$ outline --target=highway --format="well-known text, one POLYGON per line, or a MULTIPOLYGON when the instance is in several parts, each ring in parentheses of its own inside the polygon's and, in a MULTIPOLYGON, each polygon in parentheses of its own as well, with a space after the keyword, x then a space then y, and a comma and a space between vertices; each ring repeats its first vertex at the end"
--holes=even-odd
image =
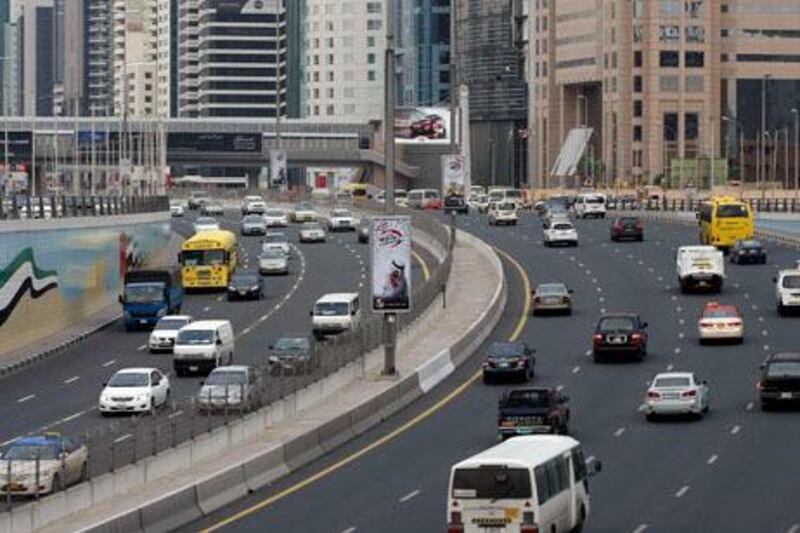
MULTIPOLYGON (((127 333, 119 321, 110 327, 66 349, 62 353, 3 378, 0 390, 0 443, 6 443, 21 435, 45 431, 58 431, 68 435, 84 436, 89 429, 98 430, 114 424, 120 435, 135 417, 102 418, 97 409, 97 401, 103 384, 117 370, 128 367, 156 367, 172 375, 172 354, 150 354, 146 347, 149 331, 127 333)), ((265 277, 265 297, 263 301, 227 302, 224 293, 186 294, 182 311, 199 319, 225 318, 232 321, 236 338, 234 362, 238 364, 264 363, 268 347, 279 335, 289 333, 310 333, 310 312, 316 299, 328 292, 359 291, 367 297, 369 247, 358 243, 355 232, 330 234, 325 244, 297 244, 298 225, 290 225, 285 231, 294 245, 290 276, 265 277)), ((261 237, 249 236, 239 240, 243 270, 256 270, 261 237)), ((202 377, 178 378, 171 376, 172 400, 196 394, 202 377)), ((173 219, 173 231, 184 236, 191 236, 194 214, 189 212, 184 219, 173 219)), ((432 265, 433 259, 424 249, 415 249, 419 258, 412 267, 412 276, 419 282, 423 277, 422 261, 432 265)), ((230 210, 222 220, 222 227, 238 233, 240 215, 230 210)), ((157 412, 157 417, 182 416, 170 406, 157 412)))
MULTIPOLYGON (((541 242, 541 224, 535 215, 525 214, 517 227, 489 227, 483 216, 459 217, 458 224, 502 250, 509 284, 509 302, 499 325, 488 342, 518 337, 538 350, 535 383, 559 386, 571 397, 571 433, 582 442, 587 455, 603 461, 603 472, 591 480, 592 510, 586 532, 764 532, 795 533, 800 530, 796 451, 800 436, 800 411, 761 413, 755 388, 759 363, 772 351, 797 349, 798 318, 779 318, 775 310, 772 278, 778 267, 793 266, 797 252, 767 244, 769 262, 763 266, 725 264, 728 275, 722 295, 680 295, 675 277, 675 251, 679 245, 697 243, 696 229, 664 223, 647 223, 644 243, 612 243, 609 239, 609 220, 579 221, 580 247, 544 249, 541 242), (657 372, 689 369, 710 382, 712 410, 706 419, 647 422, 639 410, 648 382, 657 372), (643 363, 594 364, 590 356, 592 330, 599 314, 608 311, 638 311, 650 325, 649 355, 643 363), (745 316, 745 342, 739 346, 700 346, 697 339, 696 319, 707 301, 714 299, 740 306, 745 316), (572 316, 528 317, 524 286, 526 278, 532 283, 562 281, 575 291, 576 307, 572 316)), ((497 396, 510 385, 482 385, 479 378, 480 352, 428 395, 392 419, 317 462, 183 530, 190 531, 207 528, 235 531, 425 532, 445 530, 446 479, 452 464, 496 443, 497 396), (378 440, 380 445, 364 450, 378 440)))

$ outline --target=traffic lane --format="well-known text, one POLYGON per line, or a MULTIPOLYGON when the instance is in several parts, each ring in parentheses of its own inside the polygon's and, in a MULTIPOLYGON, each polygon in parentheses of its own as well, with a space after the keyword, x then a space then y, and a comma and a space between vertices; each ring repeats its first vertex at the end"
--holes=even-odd
MULTIPOLYGON (((270 496, 284 492, 319 472, 346 461, 351 461, 313 483, 251 516, 226 527, 231 530, 248 531, 264 530, 265 525, 276 531, 339 531, 353 526, 351 509, 355 514, 368 512, 371 507, 396 502, 393 496, 402 497, 415 489, 408 487, 418 482, 439 482, 441 476, 429 476, 425 468, 417 468, 414 459, 424 458, 427 468, 439 470, 449 467, 442 455, 447 453, 442 440, 433 440, 423 448, 408 448, 408 440, 416 441, 418 437, 408 437, 420 432, 430 433, 430 425, 439 426, 447 422, 449 410, 461 403, 451 403, 428 417, 425 423, 414 425, 404 433, 372 451, 355 458, 354 454, 419 417, 452 393, 454 389, 472 377, 479 365, 480 355, 476 355, 466 364, 459 367, 436 388, 397 414, 317 461, 286 476, 267 489, 263 489, 180 530, 189 532, 212 525, 270 496), (406 454, 408 462, 395 461, 394 457, 399 453, 406 454), (381 490, 375 491, 376 483, 380 483, 381 490), (342 498, 347 499, 348 506, 343 505, 342 498)), ((476 353, 481 355, 492 341, 508 339, 519 323, 525 295, 519 275, 505 263, 506 274, 509 284, 507 305, 495 330, 476 353)), ((488 439, 492 441, 494 420, 487 418, 484 422, 491 433, 480 433, 477 441, 470 443, 453 440, 454 444, 467 447, 465 453, 485 447, 488 439)), ((412 498, 415 504, 428 499, 431 492, 426 488, 423 498, 412 498)), ((390 521, 386 519, 382 525, 388 527, 390 521)), ((371 530, 360 525, 359 530, 371 530)), ((474 386, 461 395, 466 396, 474 386)))

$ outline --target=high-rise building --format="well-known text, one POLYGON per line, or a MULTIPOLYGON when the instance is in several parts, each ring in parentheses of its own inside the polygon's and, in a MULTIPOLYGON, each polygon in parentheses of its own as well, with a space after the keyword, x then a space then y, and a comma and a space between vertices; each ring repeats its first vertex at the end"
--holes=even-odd
POLYGON ((178 80, 177 84, 178 90, 178 115, 182 117, 196 117, 198 112, 198 95, 199 73, 198 50, 199 26, 199 6, 200 0, 181 0, 178 6, 178 53, 177 70, 178 80))
POLYGON ((3 99, 3 109, 5 113, 12 116, 17 116, 22 112, 20 107, 21 101, 20 97, 19 64, 18 58, 20 53, 20 45, 17 19, 12 17, 10 21, 4 24, 4 48, 5 50, 2 68, 3 72, 3 83, 2 87, 3 99))
POLYGON ((7 40, 8 36, 8 26, 11 20, 10 15, 10 0, 0 0, 0 58, 0 82, 0 113, 4 114, 8 112, 8 97, 7 84, 9 80, 7 64, 10 58, 7 40))
POLYGON ((287 50, 286 68, 287 72, 287 116, 291 118, 301 118, 303 108, 302 96, 304 88, 303 67, 304 52, 303 47, 303 23, 305 2, 291 0, 286 4, 287 50))
POLYGON ((156 46, 157 100, 157 107, 156 114, 161 117, 176 116, 177 104, 175 91, 177 90, 175 74, 176 65, 174 61, 176 54, 175 46, 177 42, 177 8, 178 0, 156 0, 157 4, 156 46))
POLYGON ((158 6, 156 0, 114 0, 113 37, 113 69, 114 89, 113 94, 114 114, 118 116, 151 117, 159 115, 157 78, 158 66, 158 6))
POLYGON ((349 120, 362 122, 382 118, 384 95, 384 54, 386 38, 386 0, 377 0, 362 2, 342 2, 336 3, 319 0, 307 0, 304 23, 305 116, 317 120, 349 120))
POLYGON ((56 57, 55 6, 53 0, 22 0, 18 20, 18 34, 20 49, 16 57, 18 65, 20 107, 24 114, 30 116, 52 116, 54 89, 56 81, 56 57))
POLYGON ((396 44, 397 100, 399 106, 430 106, 449 101, 450 85, 450 0, 395 0, 396 15, 396 44))
POLYGON ((798 143, 789 136, 800 101, 800 6, 797 2, 766 0, 731 1, 717 0, 599 1, 589 9, 582 0, 565 0, 557 2, 535 1, 531 17, 536 56, 530 82, 536 86, 536 134, 541 171, 536 178, 542 184, 570 128, 583 123, 594 129, 594 158, 601 161, 594 172, 595 181, 626 183, 668 182, 674 186, 706 184, 712 173, 718 181, 728 176, 724 163, 709 164, 720 156, 732 164, 731 176, 764 181, 785 179, 784 148, 798 143))

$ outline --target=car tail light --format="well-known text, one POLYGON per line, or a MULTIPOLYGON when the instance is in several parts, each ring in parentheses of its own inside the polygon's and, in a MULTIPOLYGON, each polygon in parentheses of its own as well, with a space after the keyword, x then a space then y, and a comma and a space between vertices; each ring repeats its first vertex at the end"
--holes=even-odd
POLYGON ((520 533, 539 533, 539 528, 537 524, 521 524, 520 531, 520 533))
POLYGON ((760 380, 756 382, 756 388, 759 390, 763 390, 764 388, 764 384, 763 380, 760 380))
POLYGON ((616 223, 614 226, 614 230, 618 232, 622 230, 623 229, 621 224, 620 223, 616 223))
POLYGON ((702 327, 709 327, 713 326, 713 322, 709 321, 701 320, 699 324, 701 328, 702 327))
POLYGON ((638 343, 639 342, 643 339, 642 335, 638 333, 635 333, 631 335, 631 338, 634 343, 638 343))
POLYGON ((697 390, 687 390, 689 391, 685 391, 682 393, 682 397, 687 398, 696 397, 697 392, 695 391, 697 390))
POLYGON ((599 334, 595 334, 594 337, 593 336, 595 342, 598 343, 603 341, 603 335, 599 334))
POLYGON ((742 325, 742 321, 737 319, 736 320, 732 320, 727 323, 727 325, 737 327, 742 325))
POLYGON ((461 512, 454 511, 450 513, 450 522, 448 525, 448 533, 461 533, 465 530, 462 521, 461 512))
POLYGON ((656 399, 661 397, 660 393, 655 391, 648 391, 647 393, 647 397, 656 399))

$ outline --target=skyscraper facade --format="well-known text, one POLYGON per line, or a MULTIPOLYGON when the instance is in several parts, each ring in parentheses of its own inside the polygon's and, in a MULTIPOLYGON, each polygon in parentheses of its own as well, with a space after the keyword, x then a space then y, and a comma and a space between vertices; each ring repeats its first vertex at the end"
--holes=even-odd
POLYGON ((0 57, 2 57, 0 65, 0 112, 4 113, 8 113, 8 95, 7 84, 9 80, 8 69, 7 64, 10 58, 9 52, 9 48, 7 40, 10 32, 8 26, 11 21, 10 0, 0 0, 0 57))
POLYGON ((53 0, 23 0, 20 6, 20 13, 18 21, 18 34, 20 49, 16 58, 18 63, 20 108, 24 114, 30 116, 52 116, 54 89, 56 80, 55 7, 53 0))
POLYGON ((158 58, 157 21, 158 7, 155 0, 114 0, 113 37, 113 72, 114 88, 113 92, 114 114, 118 116, 150 117, 158 115, 158 91, 157 84, 158 58))
POLYGON ((178 78, 177 84, 178 92, 178 115, 182 117, 196 117, 198 113, 199 65, 198 49, 199 29, 199 8, 200 0, 180 0, 178 8, 177 74, 178 78))

